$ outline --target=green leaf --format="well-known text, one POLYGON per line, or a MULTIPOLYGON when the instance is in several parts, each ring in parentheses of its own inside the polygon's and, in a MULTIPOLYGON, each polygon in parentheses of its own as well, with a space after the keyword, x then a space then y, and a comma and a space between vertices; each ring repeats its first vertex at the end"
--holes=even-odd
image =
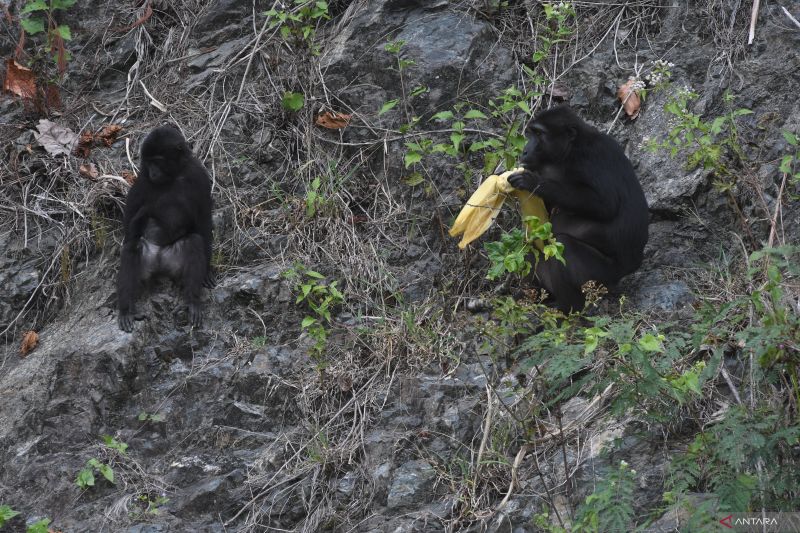
POLYGON ((424 182, 424 178, 420 172, 414 172, 402 179, 403 183, 408 186, 413 187, 420 184, 424 182))
POLYGON ((714 135, 721 133, 722 127, 726 121, 727 117, 722 116, 715 118, 711 126, 711 133, 716 134, 714 135))
POLYGON ((114 483, 114 474, 113 470, 109 465, 105 464, 101 464, 99 468, 100 472, 109 482, 114 483))
POLYGON ((584 329, 585 345, 584 354, 587 355, 594 351, 598 345, 601 338, 607 337, 609 333, 601 328, 596 326, 594 327, 584 329))
POLYGON ((59 25, 54 31, 60 35, 63 40, 68 41, 72 39, 70 27, 66 25, 59 25))
POLYGON ((106 446, 119 452, 125 454, 128 447, 128 444, 119 441, 112 437, 108 435, 103 435, 102 438, 106 446))
POLYGON ((314 317, 308 316, 307 316, 302 320, 301 324, 301 328, 305 329, 316 323, 317 321, 314 317))
POLYGON ((784 138, 789 144, 793 146, 797 146, 798 144, 798 138, 794 133, 784 130, 782 130, 782 134, 784 138))
POLYGON ((138 416, 138 420, 141 421, 146 421, 148 418, 148 416, 146 412, 141 412, 138 416))
POLYGON ((415 152, 410 152, 405 155, 404 161, 405 163, 405 168, 409 168, 412 164, 419 163, 422 159, 422 154, 415 152))
POLYGON ((471 109, 473 110, 469 110, 464 116, 464 119, 488 119, 488 118, 485 114, 478 110, 474 109, 471 109))
POLYGON ((734 111, 733 115, 737 117, 739 116, 748 115, 754 113, 752 110, 748 109, 739 109, 735 111, 734 111))
POLYGON ((443 111, 433 115, 430 120, 440 121, 443 120, 450 120, 454 118, 454 115, 452 111, 443 111))
POLYGON ((384 103, 379 111, 378 115, 380 116, 394 108, 399 102, 399 99, 394 99, 384 103))
POLYGON ((648 352, 659 352, 663 351, 661 340, 656 336, 650 333, 647 333, 639 340, 638 344, 641 349, 648 352))
POLYGON ((450 135, 450 139, 454 148, 457 150, 465 137, 465 135, 461 133, 453 133, 450 135))
POLYGON ((95 480, 93 473, 91 469, 87 467, 81 470, 78 474, 75 482, 81 489, 85 489, 88 487, 94 486, 95 480))
POLYGON ((300 286, 300 287, 302 294, 302 298, 303 298, 307 297, 310 293, 313 287, 309 284, 304 284, 300 286))
POLYGON ((44 11, 48 10, 48 4, 43 0, 32 0, 27 3, 20 12, 21 16, 22 15, 33 12, 40 11, 44 11))
POLYGON ((44 518, 36 522, 27 526, 26 533, 48 533, 49 529, 48 527, 51 522, 49 518, 44 518))
POLYGON ((24 18, 19 21, 22 27, 25 32, 30 35, 34 35, 40 33, 44 31, 44 23, 42 19, 34 18, 24 18))
POLYGON ((289 111, 295 112, 300 110, 304 105, 304 94, 290 91, 284 93, 282 100, 282 107, 289 111))
POLYGON ((779 170, 781 173, 790 174, 794 157, 790 155, 787 155, 782 158, 779 170))
POLYGON ((8 505, 0 505, 0 527, 3 527, 7 521, 11 519, 20 514, 20 513, 14 510, 8 505))

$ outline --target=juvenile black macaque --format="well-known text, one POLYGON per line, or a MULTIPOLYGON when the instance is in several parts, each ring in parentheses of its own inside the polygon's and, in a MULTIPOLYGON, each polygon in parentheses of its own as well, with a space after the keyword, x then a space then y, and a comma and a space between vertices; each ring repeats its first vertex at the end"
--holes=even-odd
POLYGON ((173 126, 161 126, 150 132, 142 143, 139 175, 128 193, 124 214, 124 227, 125 231, 118 276, 118 291, 119 327, 126 332, 132 332, 135 314, 135 303, 141 282, 157 275, 166 275, 182 285, 184 298, 188 305, 189 322, 196 328, 202 325, 201 287, 213 288, 214 282, 210 265, 212 241, 211 186, 207 172, 199 160, 195 157, 181 133, 173 126))
POLYGON ((540 112, 528 125, 526 131, 527 142, 520 162, 525 171, 509 176, 509 183, 516 188, 531 191, 543 199, 551 218, 553 233, 558 241, 564 244, 566 266, 555 260, 539 261, 535 273, 542 285, 554 298, 556 307, 565 312, 582 310, 585 304, 581 286, 588 281, 593 280, 612 287, 624 276, 637 270, 643 261, 643 251, 648 239, 648 208, 644 194, 630 162, 617 142, 584 122, 568 107, 560 106, 540 112))

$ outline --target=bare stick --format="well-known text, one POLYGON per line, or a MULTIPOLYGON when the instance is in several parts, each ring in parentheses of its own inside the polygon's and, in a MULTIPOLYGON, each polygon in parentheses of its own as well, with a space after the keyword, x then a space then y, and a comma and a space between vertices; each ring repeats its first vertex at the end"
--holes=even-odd
POLYGON ((782 196, 787 178, 788 174, 784 173, 783 177, 776 201, 774 213, 771 223, 771 227, 768 242, 768 247, 772 247, 775 238, 777 233, 777 224, 779 215, 781 212, 781 208, 782 196))
POLYGON ((754 0, 752 9, 748 40, 748 45, 751 45, 754 39, 755 31, 755 26, 757 21, 758 11, 760 3, 760 0, 754 0))
POLYGON ((781 8, 788 18, 799 28, 800 28, 800 21, 799 21, 794 17, 791 14, 785 7, 781 6, 781 8))
POLYGON ((237 104, 242 95, 247 79, 248 74, 253 60, 259 49, 260 42, 264 34, 268 27, 268 23, 270 22, 270 18, 268 16, 264 21, 253 45, 253 47, 249 55, 248 59, 237 96, 236 100, 237 104))
POLYGON ((477 486, 478 477, 481 469, 482 458, 486 448, 489 435, 491 431, 493 400, 490 387, 487 382, 486 386, 487 402, 487 407, 483 431, 483 434, 478 452, 475 470, 475 482, 473 487, 477 486))

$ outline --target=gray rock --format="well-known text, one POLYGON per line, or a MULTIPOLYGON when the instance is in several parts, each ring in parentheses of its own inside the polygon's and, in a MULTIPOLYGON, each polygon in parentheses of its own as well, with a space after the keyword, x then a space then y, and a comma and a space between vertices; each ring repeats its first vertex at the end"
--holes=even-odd
POLYGON ((432 495, 432 489, 436 476, 436 472, 428 462, 423 460, 412 460, 401 465, 394 473, 387 499, 387 507, 391 509, 408 508, 426 503, 432 495))

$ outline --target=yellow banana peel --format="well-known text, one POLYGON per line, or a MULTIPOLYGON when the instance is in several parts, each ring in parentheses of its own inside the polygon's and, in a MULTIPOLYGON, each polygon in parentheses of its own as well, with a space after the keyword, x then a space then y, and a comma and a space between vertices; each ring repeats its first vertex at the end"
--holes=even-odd
MULTIPOLYGON (((509 194, 514 195, 518 199, 520 212, 524 216, 536 216, 543 222, 549 219, 543 200, 528 191, 514 189, 508 182, 508 177, 524 169, 516 168, 497 175, 489 175, 470 198, 462 209, 449 232, 453 237, 463 234, 462 238, 458 245, 462 249, 479 237, 491 226, 509 194)), ((537 241, 536 246, 541 250, 544 244, 537 241)))

